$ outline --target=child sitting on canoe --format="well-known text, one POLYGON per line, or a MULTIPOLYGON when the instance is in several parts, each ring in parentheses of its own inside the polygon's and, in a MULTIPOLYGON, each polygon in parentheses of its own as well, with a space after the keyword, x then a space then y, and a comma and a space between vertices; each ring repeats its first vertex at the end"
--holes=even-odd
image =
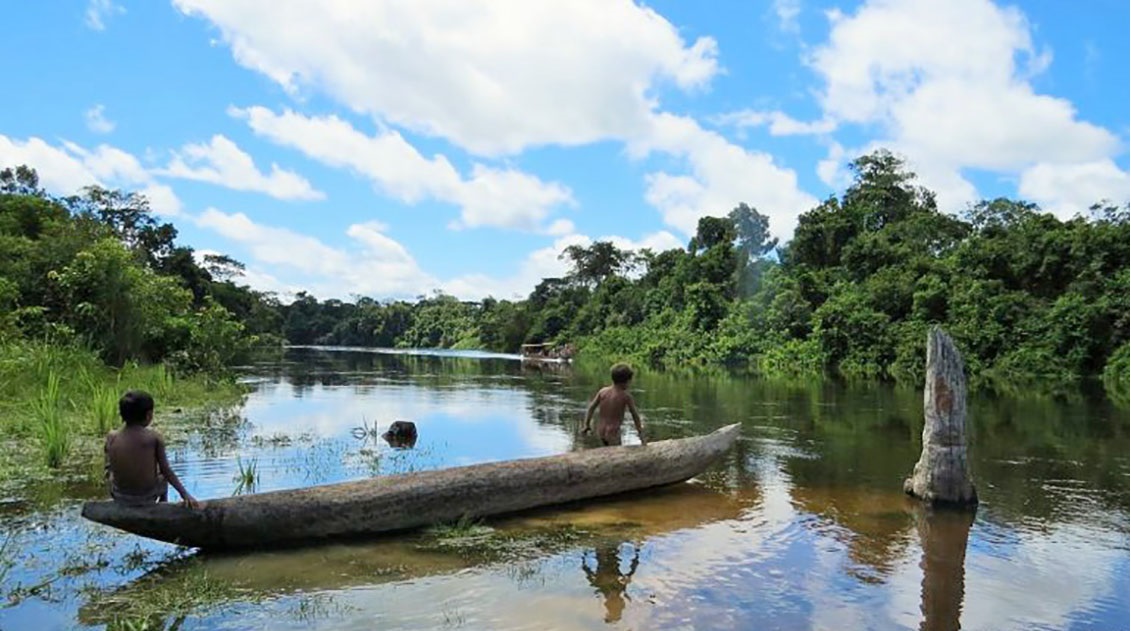
POLYGON ((631 413, 636 430, 642 445, 647 444, 643 431, 642 422, 632 397, 628 390, 628 386, 633 377, 633 370, 626 364, 618 363, 611 368, 612 385, 603 387, 596 393, 588 407, 583 434, 589 434, 591 430, 591 419, 599 408, 597 435, 605 446, 621 445, 621 427, 626 409, 631 413))
POLYGON ((141 391, 128 391, 119 400, 119 411, 124 423, 123 428, 109 432, 105 442, 105 455, 111 495, 114 500, 129 505, 142 505, 167 501, 168 485, 172 484, 189 508, 198 508, 198 503, 185 489, 168 464, 164 441, 159 433, 148 427, 153 418, 154 400, 149 394, 141 391))

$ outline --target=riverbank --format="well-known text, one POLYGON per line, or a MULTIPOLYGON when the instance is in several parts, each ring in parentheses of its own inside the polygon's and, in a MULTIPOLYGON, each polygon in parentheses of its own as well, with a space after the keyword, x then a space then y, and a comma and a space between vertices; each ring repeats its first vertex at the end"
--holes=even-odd
POLYGON ((16 479, 23 481, 55 476, 101 479, 101 448, 104 435, 121 424, 116 403, 124 390, 138 389, 150 392, 156 399, 155 424, 159 427, 189 409, 238 406, 247 390, 230 376, 218 377, 201 374, 184 377, 176 375, 163 364, 145 365, 128 363, 120 369, 107 366, 92 351, 74 346, 63 346, 37 342, 20 341, 0 345, 0 429, 7 444, 0 452, 0 487, 16 479))

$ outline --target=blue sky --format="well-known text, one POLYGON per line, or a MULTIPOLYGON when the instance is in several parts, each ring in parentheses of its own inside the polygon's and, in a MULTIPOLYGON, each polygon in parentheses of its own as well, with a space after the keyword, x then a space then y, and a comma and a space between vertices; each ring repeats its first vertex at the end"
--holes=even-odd
POLYGON ((183 242, 199 250, 227 252, 248 264, 248 284, 287 295, 303 288, 320 297, 412 297, 440 289, 467 298, 524 296, 540 278, 564 271, 556 255, 567 245, 612 237, 621 247, 665 249, 685 244, 699 216, 724 214, 742 201, 770 216, 773 233, 788 240, 800 213, 847 185, 849 160, 877 146, 900 152, 951 213, 978 199, 1002 195, 1028 199, 1066 219, 1099 199, 1128 200, 1129 4, 1098 0, 1075 4, 1052 0, 999 5, 987 0, 739 1, 637 3, 607 0, 465 2, 392 1, 174 0, 170 2, 76 0, 19 4, 7 11, 3 52, 8 88, 0 102, 0 166, 30 164, 51 192, 68 195, 91 183, 147 192, 155 210, 178 227, 183 242))

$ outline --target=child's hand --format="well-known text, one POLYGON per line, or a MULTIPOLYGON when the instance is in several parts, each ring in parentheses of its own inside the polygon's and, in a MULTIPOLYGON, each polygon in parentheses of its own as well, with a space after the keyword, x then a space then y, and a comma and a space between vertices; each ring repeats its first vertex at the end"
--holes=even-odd
POLYGON ((196 510, 200 508, 200 505, 198 501, 190 495, 187 495, 182 498, 182 505, 183 505, 191 509, 196 510))

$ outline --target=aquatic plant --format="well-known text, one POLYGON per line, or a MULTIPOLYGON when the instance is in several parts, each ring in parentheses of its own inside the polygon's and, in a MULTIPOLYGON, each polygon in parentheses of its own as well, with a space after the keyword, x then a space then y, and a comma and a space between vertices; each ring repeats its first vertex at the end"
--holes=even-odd
POLYGON ((241 458, 237 457, 238 472, 233 478, 237 485, 233 495, 238 495, 253 492, 258 483, 259 477, 257 466, 257 460, 253 459, 245 464, 241 458))
POLYGON ((229 582, 215 579, 196 563, 191 563, 173 576, 161 571, 154 572, 128 587, 93 593, 80 615, 83 624, 106 624, 108 629, 141 630, 179 628, 189 615, 198 616, 238 602, 257 602, 258 595, 238 589, 229 582), (168 619, 173 623, 166 626, 168 619))
POLYGON ((119 422, 120 417, 118 407, 119 394, 117 388, 111 387, 101 384, 92 385, 90 397, 90 408, 89 413, 94 422, 94 430, 99 435, 105 434, 113 429, 119 422))
POLYGON ((351 435, 358 440, 375 440, 381 437, 383 433, 376 423, 370 425, 364 418, 361 426, 354 427, 351 431, 351 435))
POLYGON ((70 428, 65 421, 60 404, 59 372, 52 370, 47 375, 46 384, 41 388, 32 402, 33 414, 36 420, 35 427, 47 465, 52 468, 60 467, 70 449, 71 443, 71 435, 70 428))

